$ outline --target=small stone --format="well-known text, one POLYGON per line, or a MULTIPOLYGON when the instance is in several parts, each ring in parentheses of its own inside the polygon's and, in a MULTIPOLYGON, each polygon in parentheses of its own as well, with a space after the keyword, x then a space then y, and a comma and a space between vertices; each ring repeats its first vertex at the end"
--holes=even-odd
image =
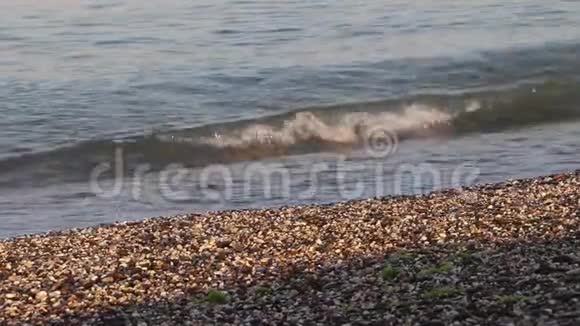
POLYGON ((568 271, 566 273, 568 280, 573 281, 580 281, 580 268, 576 268, 568 271))
POLYGON ((573 269, 566 272, 567 275, 574 276, 580 276, 580 268, 575 268, 577 269, 573 269))
POLYGON ((20 314, 19 310, 18 308, 14 306, 9 306, 11 307, 6 308, 6 312, 11 316, 16 316, 20 314))
POLYGON ((48 297, 48 293, 45 291, 39 291, 36 295, 35 297, 37 301, 46 301, 46 300, 48 297))
POLYGON ((538 266, 535 271, 535 273, 540 274, 549 274, 560 271, 552 265, 547 262, 541 260, 538 266))
POLYGON ((224 248, 230 246, 230 245, 232 241, 231 240, 226 238, 221 238, 223 239, 219 239, 216 243, 216 246, 219 248, 224 248))

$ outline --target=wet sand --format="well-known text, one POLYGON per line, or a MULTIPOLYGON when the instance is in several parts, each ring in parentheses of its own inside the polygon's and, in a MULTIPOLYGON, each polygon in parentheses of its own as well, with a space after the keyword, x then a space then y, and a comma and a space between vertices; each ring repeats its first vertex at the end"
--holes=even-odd
POLYGON ((0 325, 40 324, 99 324, 108 325, 303 324, 399 325, 404 324, 445 325, 513 324, 518 325, 576 325, 580 323, 580 231, 580 171, 572 173, 438 192, 423 196, 400 196, 324 205, 216 212, 203 215, 192 214, 15 238, 0 242, 0 325))

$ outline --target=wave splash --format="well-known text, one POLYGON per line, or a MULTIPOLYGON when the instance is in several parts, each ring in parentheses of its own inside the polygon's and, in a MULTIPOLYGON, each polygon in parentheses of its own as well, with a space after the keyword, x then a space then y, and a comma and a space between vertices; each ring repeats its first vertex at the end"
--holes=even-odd
POLYGON ((286 147, 297 146, 301 144, 316 143, 342 144, 347 145, 358 144, 365 140, 373 130, 381 129, 402 137, 418 136, 428 130, 438 126, 447 124, 451 121, 452 115, 439 109, 420 104, 414 104, 404 108, 401 112, 387 112, 375 113, 363 112, 347 113, 339 117, 337 121, 325 121, 314 113, 309 111, 299 112, 292 118, 283 122, 282 126, 278 127, 266 124, 255 124, 227 134, 216 133, 210 137, 202 137, 197 140, 198 143, 223 149, 242 148, 249 148, 259 146, 282 146, 286 147))

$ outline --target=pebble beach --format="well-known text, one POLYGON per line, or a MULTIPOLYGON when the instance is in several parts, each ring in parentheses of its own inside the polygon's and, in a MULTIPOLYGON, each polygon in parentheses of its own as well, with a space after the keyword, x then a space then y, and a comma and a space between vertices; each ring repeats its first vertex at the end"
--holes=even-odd
POLYGON ((252 210, 226 211, 158 218, 12 238, 0 242, 0 325, 7 325, 263 325, 580 325, 580 171, 570 173, 441 191, 426 195, 377 198, 332 204, 252 210))

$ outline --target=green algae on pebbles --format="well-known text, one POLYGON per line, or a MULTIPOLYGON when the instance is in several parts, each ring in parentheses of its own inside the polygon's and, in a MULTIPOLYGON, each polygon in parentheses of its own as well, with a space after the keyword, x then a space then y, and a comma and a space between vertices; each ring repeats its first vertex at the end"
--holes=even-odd
POLYGON ((580 174, 577 172, 432 193, 428 195, 392 197, 344 202, 331 205, 314 205, 255 210, 237 210, 149 219, 143 221, 19 237, 0 242, 0 324, 131 325, 280 324, 370 324, 391 325, 425 323, 445 325, 513 324, 556 323, 570 325, 580 324, 580 257, 579 250, 580 174))

